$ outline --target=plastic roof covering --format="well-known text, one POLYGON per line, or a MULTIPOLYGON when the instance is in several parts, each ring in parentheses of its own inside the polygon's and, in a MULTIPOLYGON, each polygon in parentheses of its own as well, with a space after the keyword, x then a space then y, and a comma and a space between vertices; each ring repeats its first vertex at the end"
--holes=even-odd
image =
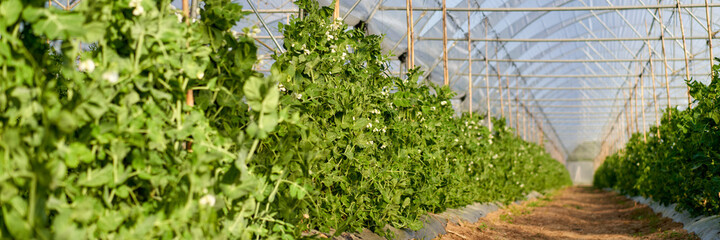
MULTIPOLYGON (((530 112, 538 122, 542 120, 546 139, 560 145, 560 151, 566 154, 584 141, 604 141, 612 127, 625 129, 626 121, 617 115, 623 110, 638 75, 642 72, 645 89, 645 119, 647 127, 655 123, 652 83, 649 73, 649 55, 646 41, 513 42, 489 42, 485 53, 485 41, 473 41, 472 48, 473 111, 486 112, 485 74, 487 70, 484 58, 509 60, 489 62, 491 111, 493 116, 500 116, 500 98, 505 99, 505 117, 508 118, 507 97, 512 98, 512 110, 517 111, 515 99, 518 93, 524 107, 521 113, 530 112), (503 75, 510 74, 523 77, 509 77, 511 91, 504 89, 502 97, 499 93, 497 72, 503 75), (578 60, 578 62, 546 62, 508 61, 529 59, 542 60, 578 60), (646 59, 642 62, 599 62, 594 60, 646 59), (613 78, 606 75, 622 75, 613 78)), ((604 10, 500 12, 471 12, 469 19, 467 11, 447 11, 448 56, 451 60, 448 67, 451 88, 461 96, 468 93, 468 63, 467 40, 455 41, 451 39, 466 39, 470 20, 472 39, 572 39, 653 37, 650 43, 654 53, 653 59, 662 59, 660 27, 656 19, 658 9, 637 9, 633 10, 604 10), (489 29, 485 37, 485 18, 489 29)), ((352 27, 360 21, 367 22, 369 34, 385 34, 383 50, 399 55, 407 51, 405 10, 387 10, 388 6, 405 8, 405 0, 360 0, 357 6, 343 21, 352 27)), ((428 74, 427 78, 434 83, 443 84, 442 41, 423 38, 442 38, 442 11, 429 11, 415 10, 415 64, 428 74)), ((685 37, 699 39, 685 41, 690 55, 690 73, 696 79, 708 84, 710 68, 705 8, 683 8, 682 15, 685 37)), ((493 1, 471 0, 447 0, 446 8, 512 8, 553 7, 675 5, 676 1, 628 0, 569 0, 543 1, 497 0, 493 1)), ((665 40, 672 105, 684 109, 687 105, 687 95, 684 87, 685 67, 682 40, 665 40)), ((274 44, 256 16, 251 13, 236 24, 236 30, 255 25, 262 30, 258 39, 261 54, 270 54, 274 44)), ((682 36, 676 8, 661 9, 662 19, 667 28, 666 38, 682 36)), ((653 61, 657 85, 656 93, 661 113, 667 105, 663 61, 653 61)), ((281 33, 277 31, 278 22, 285 23, 293 13, 259 13, 282 46, 281 33)), ((291 0, 251 0, 257 8, 263 10, 298 10, 291 0)), ((413 8, 442 7, 442 0, 413 0, 413 8)), ((340 0, 340 16, 344 16, 357 0, 340 0)), ((718 8, 711 8, 712 29, 720 29, 718 8)), ((393 60, 389 72, 399 74, 405 69, 401 61, 393 60)), ((251 9, 247 0, 232 0, 244 6, 245 11, 251 9)), ((272 63, 270 59, 257 69, 266 71, 272 63)), ((681 4, 704 4, 704 0, 692 0, 681 4)), ((318 0, 322 6, 330 5, 331 0, 318 0)), ((467 101, 458 107, 467 111, 467 101)), ((175 0, 174 5, 180 8, 180 0, 175 0)), ((502 77, 502 87, 508 78, 502 77)), ((720 51, 714 47, 716 57, 720 51)))

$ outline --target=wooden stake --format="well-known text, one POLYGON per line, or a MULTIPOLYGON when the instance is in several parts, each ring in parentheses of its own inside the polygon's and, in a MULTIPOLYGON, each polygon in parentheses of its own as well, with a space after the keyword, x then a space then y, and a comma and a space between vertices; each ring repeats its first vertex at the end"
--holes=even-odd
POLYGON ((412 15, 412 1, 410 0, 406 0, 406 5, 407 33, 408 31, 407 38, 407 47, 408 45, 407 57, 406 61, 407 69, 412 69, 414 66, 414 52, 413 43, 414 39, 413 38, 414 36, 413 31, 414 21, 412 15))
POLYGON ((340 0, 335 0, 334 4, 333 19, 334 20, 338 18, 339 18, 340 0))
POLYGON ((446 0, 442 0, 442 11, 443 17, 442 15, 443 25, 443 66, 444 85, 447 86, 449 85, 448 68, 447 44, 447 15, 446 0))
MULTIPOLYGON (((468 27, 467 31, 468 45, 468 93, 469 97, 468 108, 470 117, 472 117, 472 106, 473 102, 472 100, 473 88, 472 84, 473 80, 472 75, 472 57, 471 59, 472 51, 471 31, 470 12, 469 10, 467 14, 468 18, 468 27)), ((470 3, 468 0, 468 8, 470 7, 470 3)))
MULTIPOLYGON (((671 105, 671 96, 669 88, 669 84, 668 67, 666 52, 664 33, 664 25, 662 17, 662 11, 658 11, 658 15, 661 29, 660 28, 661 36, 661 42, 663 58, 664 68, 663 66, 665 77, 665 85, 666 91, 667 105, 666 109, 670 109, 671 105)), ((672 117, 672 112, 668 110, 669 117, 672 117)))
POLYGON ((657 134, 656 132, 658 139, 660 136, 660 129, 659 108, 657 100, 656 85, 656 81, 654 71, 654 65, 652 59, 652 51, 651 47, 648 41, 648 46, 649 56, 650 70, 652 82, 653 96, 654 112, 656 125, 657 129, 657 134))
POLYGON ((712 68, 714 64, 713 54, 712 33, 711 18, 709 9, 709 5, 707 0, 705 0, 705 7, 707 24, 708 40, 709 55, 710 63, 710 71, 713 76, 714 76, 714 71, 713 73, 712 68))
MULTIPOLYGON (((520 88, 519 90, 520 79, 517 79, 516 82, 516 97, 515 95, 516 108, 515 127, 517 135, 519 136, 520 134, 520 103, 519 98, 520 88)), ((509 104, 513 104, 509 101, 508 100, 509 104)))
POLYGON ((633 121, 633 133, 638 132, 639 132, 637 110, 637 87, 638 83, 636 77, 636 80, 632 89, 631 90, 632 107, 633 121))
MULTIPOLYGON (((676 0, 677 4, 678 18, 680 23, 681 31, 685 61, 686 68, 685 69, 686 76, 686 80, 690 80, 689 69, 688 52, 686 46, 686 38, 684 32, 684 25, 682 20, 682 16, 680 8, 680 4, 679 0, 676 0)), ((689 93, 691 87, 687 86, 687 90, 688 104, 688 109, 692 109, 692 99, 689 93)))
MULTIPOLYGON (((491 104, 490 105, 491 99, 490 101, 489 75, 489 71, 488 50, 488 42, 484 42, 485 48, 485 58, 484 56, 485 64, 485 68, 486 76, 485 74, 486 97, 487 119, 487 124, 488 129, 492 132, 491 104)), ((485 26, 484 30, 485 34, 485 38, 487 38, 488 26, 487 18, 485 18, 485 26)))
MULTIPOLYGON (((503 93, 502 80, 500 66, 501 62, 496 62, 496 69, 498 81, 498 86, 500 98, 501 118, 505 118, 504 112, 505 104, 504 106, 503 93)), ((495 53, 496 59, 498 56, 498 49, 497 44, 496 42, 495 49, 495 53)), ((484 43, 487 45, 489 42, 484 43)))
POLYGON ((645 113, 644 94, 645 90, 644 85, 644 78, 641 76, 639 76, 640 86, 639 90, 640 92, 640 106, 642 118, 643 134, 644 141, 647 142, 647 133, 646 128, 647 130, 645 113))
MULTIPOLYGON (((512 104, 510 90, 510 78, 508 77, 506 77, 506 85, 507 93, 508 111, 508 126, 511 127, 513 126, 513 121, 512 114, 513 116, 512 108, 512 104)), ((500 73, 497 74, 500 75, 500 73)))

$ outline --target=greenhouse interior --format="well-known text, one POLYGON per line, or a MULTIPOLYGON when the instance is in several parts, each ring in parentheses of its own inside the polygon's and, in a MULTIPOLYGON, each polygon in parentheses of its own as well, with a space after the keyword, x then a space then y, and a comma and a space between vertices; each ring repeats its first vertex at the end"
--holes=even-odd
POLYGON ((720 61, 717 37, 720 30, 720 3, 706 0, 665 1, 569 0, 536 1, 496 0, 2 0, 0 8, 0 239, 585 239, 720 239, 720 161, 720 61))

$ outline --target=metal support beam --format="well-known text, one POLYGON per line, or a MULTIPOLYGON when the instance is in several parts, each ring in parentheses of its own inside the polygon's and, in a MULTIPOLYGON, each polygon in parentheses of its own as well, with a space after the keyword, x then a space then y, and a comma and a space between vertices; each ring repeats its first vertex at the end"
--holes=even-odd
MULTIPOLYGON (((485 42, 604 42, 627 41, 660 41, 660 38, 648 37, 621 37, 617 38, 505 38, 487 39, 475 38, 471 39, 472 41, 485 42)), ((417 40, 420 41, 442 41, 444 38, 430 37, 418 37, 417 40)), ((684 39, 693 40, 707 40, 707 37, 687 37, 684 39)), ((466 41, 466 38, 448 38, 447 41, 466 41)), ((667 37, 666 40, 682 40, 682 38, 676 37, 667 37)), ((719 38, 713 35, 713 39, 717 39, 719 38)))
MULTIPOLYGON (((486 12, 534 12, 557 11, 582 11, 605 10, 627 10, 650 9, 672 9, 676 8, 676 5, 649 5, 643 6, 636 5, 632 6, 588 6, 566 7, 546 7, 524 8, 446 8, 446 11, 456 11, 463 12, 467 11, 486 12)), ((418 11, 442 11, 442 8, 434 7, 419 7, 412 9, 418 11)), ((402 11, 406 8, 398 7, 386 7, 384 6, 379 9, 387 11, 402 11)), ((681 6, 684 8, 704 8, 706 4, 686 4, 681 6)), ((709 4, 710 7, 720 7, 720 4, 709 4)))

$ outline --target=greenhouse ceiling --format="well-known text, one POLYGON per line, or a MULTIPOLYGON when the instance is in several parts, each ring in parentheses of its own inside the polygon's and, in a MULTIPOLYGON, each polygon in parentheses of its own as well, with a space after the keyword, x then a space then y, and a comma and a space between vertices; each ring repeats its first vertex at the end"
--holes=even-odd
MULTIPOLYGON (((604 0, 520 1, 408 0, 339 0, 339 15, 349 27, 364 22, 369 33, 384 35, 383 50, 393 54, 389 74, 403 75, 411 61, 425 73, 426 79, 439 85, 448 84, 459 96, 453 105, 459 111, 487 112, 488 106, 493 117, 502 116, 522 134, 542 134, 555 149, 565 155, 582 142, 598 141, 610 148, 621 147, 630 132, 642 132, 650 127, 668 106, 684 109, 688 106, 687 88, 684 79, 691 78, 706 83, 710 81, 711 60, 718 49, 709 39, 715 39, 719 26, 714 14, 720 4, 704 1, 652 1, 646 0, 626 1, 604 0), (408 39, 408 29, 412 29, 413 39, 408 39), (414 47, 408 51, 410 41, 414 47)), ((243 5, 248 15, 235 26, 238 31, 245 27, 258 26, 261 30, 256 39, 261 52, 268 60, 257 70, 266 72, 272 63, 269 55, 281 48, 283 37, 277 26, 298 15, 299 9, 289 0, 233 0, 243 5)), ((319 0, 325 6, 335 3, 329 0, 319 0)), ((174 5, 181 8, 181 0, 175 0, 174 5)))

